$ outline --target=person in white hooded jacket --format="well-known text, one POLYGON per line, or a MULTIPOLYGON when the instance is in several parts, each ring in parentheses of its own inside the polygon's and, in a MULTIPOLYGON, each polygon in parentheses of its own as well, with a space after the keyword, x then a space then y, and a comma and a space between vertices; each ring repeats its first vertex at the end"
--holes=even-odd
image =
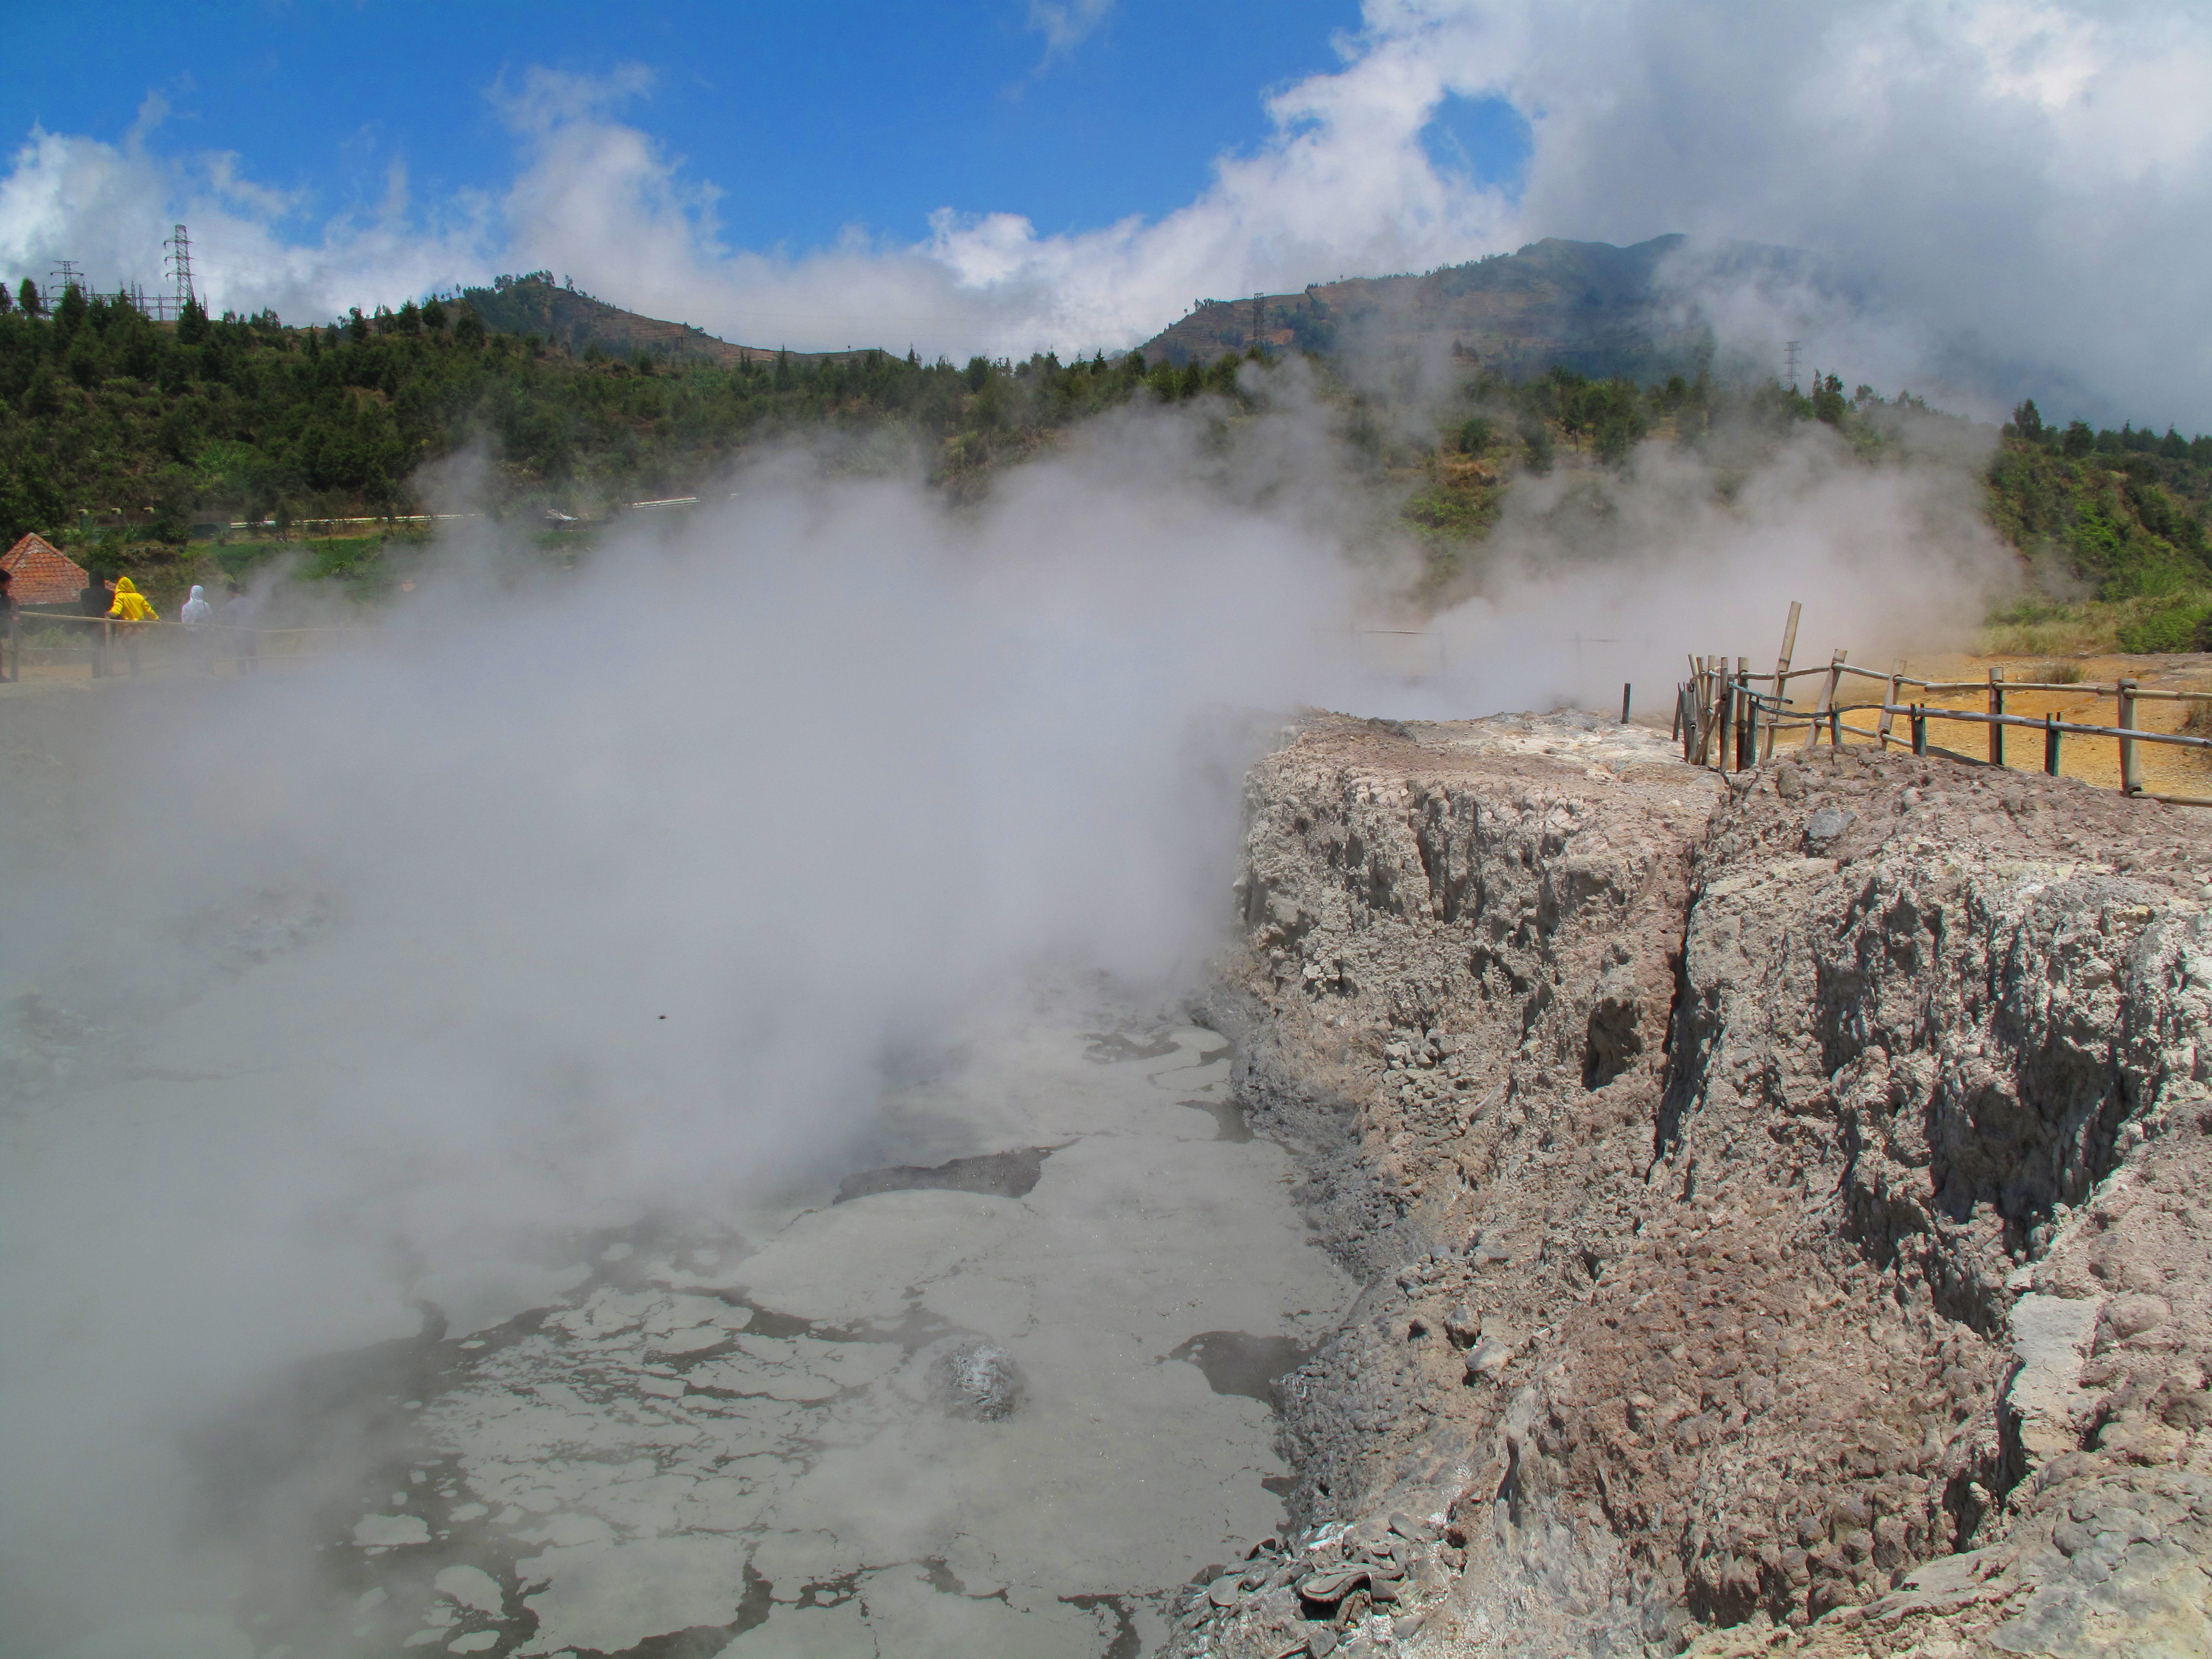
POLYGON ((204 672, 213 673, 212 631, 208 626, 213 617, 213 608, 205 599, 204 586, 195 584, 179 612, 179 619, 187 631, 187 637, 193 657, 204 672))

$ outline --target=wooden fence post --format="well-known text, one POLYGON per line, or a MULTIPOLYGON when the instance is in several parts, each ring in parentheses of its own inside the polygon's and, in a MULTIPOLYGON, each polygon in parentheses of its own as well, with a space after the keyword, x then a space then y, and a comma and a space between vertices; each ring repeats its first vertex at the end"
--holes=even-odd
MULTIPOLYGON (((2141 793, 2142 787, 2138 746, 2131 738, 2123 737, 2118 739, 2120 787, 2124 794, 2133 795, 2141 793)), ((2137 678, 2123 677, 2118 682, 2118 726, 2124 729, 2132 729, 2136 723, 2137 678)))
POLYGON ((1892 675, 1887 684, 1884 698, 1884 708, 1877 729, 1877 746, 1880 750, 1886 752, 1899 693, 1905 665, 1904 659, 1896 659, 1893 663, 1892 675))
POLYGON ((1703 659, 1693 655, 1690 657, 1691 675, 1686 689, 1684 743, 1686 760, 1702 766, 1705 720, 1702 704, 1704 671, 1703 659))
POLYGON ((1620 724, 1626 725, 1629 723, 1631 702, 1631 684, 1624 683, 1620 724))
POLYGON ((2045 747, 2045 770, 2049 776, 2059 776, 2060 764, 2060 734, 2055 714, 2047 714, 2045 747))
POLYGON ((1841 669, 1847 658, 1847 650, 1838 649, 1832 654, 1830 670, 1820 692, 1815 712, 1810 722, 1804 746, 1808 750, 1817 745, 1823 716, 1829 716, 1828 722, 1832 729, 1832 747, 1833 744, 1832 731, 1837 723, 1832 715, 1839 688, 1841 669))
POLYGON ((1784 637, 1774 678, 1774 690, 1777 707, 1771 713, 1764 741, 1764 752, 1754 759, 1771 759, 1783 702, 1785 696, 1786 677, 1790 669, 1802 608, 1800 602, 1793 600, 1790 604, 1784 637))
MULTIPOLYGON (((2004 678, 2002 665, 1992 665, 1989 672, 1988 711, 1994 718, 2004 714, 2004 678)), ((1991 766, 2004 766, 2004 727, 2000 720, 1993 719, 1989 728, 1989 757, 1991 766)))
POLYGON ((1728 725, 1736 711, 1736 694, 1721 669, 1721 659, 1714 656, 1710 678, 1712 681, 1712 717, 1705 726, 1705 732, 1712 740, 1712 758, 1707 763, 1715 772, 1724 772, 1728 768, 1728 725))
POLYGON ((1754 739, 1755 708, 1752 701, 1751 676, 1748 656, 1739 656, 1736 662, 1737 701, 1736 708, 1737 732, 1737 770, 1757 765, 1758 757, 1754 739))
POLYGON ((1911 732, 1912 752, 1917 756, 1924 757, 1928 751, 1927 725, 1923 705, 1914 703, 1911 716, 1911 732))
POLYGON ((1708 694, 1708 707, 1711 711, 1705 720, 1705 740, 1712 744, 1712 756, 1705 763, 1723 773, 1728 768, 1728 718, 1733 694, 1728 690, 1728 660, 1723 657, 1705 657, 1705 690, 1708 694))

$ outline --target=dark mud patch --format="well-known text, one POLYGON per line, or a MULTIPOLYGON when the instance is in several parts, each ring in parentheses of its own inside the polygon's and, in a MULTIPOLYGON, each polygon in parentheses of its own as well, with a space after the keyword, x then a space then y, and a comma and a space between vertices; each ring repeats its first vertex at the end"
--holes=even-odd
POLYGON ((1190 1098, 1178 1103, 1210 1115, 1216 1125, 1215 1142, 1250 1143, 1255 1137, 1246 1119, 1241 1103, 1234 1100, 1219 1102, 1190 1098))
POLYGON ((986 1194, 1016 1199, 1026 1196, 1039 1182, 1045 1160, 1060 1146, 1018 1148, 997 1153, 955 1159, 933 1167, 897 1166, 852 1175, 841 1182, 835 1202, 842 1203, 874 1194, 906 1190, 945 1190, 986 1194))
POLYGON ((1164 1057, 1176 1053, 1177 1045, 1172 1036, 1158 1036, 1141 1043, 1125 1033, 1086 1033, 1085 1059, 1096 1064, 1114 1064, 1164 1057))
POLYGON ((1284 1376, 1301 1367, 1311 1355, 1311 1349, 1286 1336, 1255 1336, 1243 1332, 1215 1331, 1196 1334, 1171 1351, 1168 1358, 1197 1364, 1214 1394, 1249 1397, 1273 1408, 1275 1384, 1284 1376))
MULTIPOLYGON (((696 1626, 658 1636, 614 1654, 604 1654, 593 1650, 571 1650, 578 1659, 714 1659, 738 1637, 767 1622, 772 1609, 772 1584, 747 1562, 743 1570, 744 1589, 733 1623, 720 1626, 696 1626)), ((497 1651, 508 1651, 505 1645, 497 1651)))
POLYGON ((1096 1614, 1102 1611, 1111 1614, 1115 1621, 1114 1635, 1100 1659, 1137 1659, 1142 1650, 1131 1598, 1119 1594, 1075 1595, 1059 1598, 1063 1603, 1096 1614))

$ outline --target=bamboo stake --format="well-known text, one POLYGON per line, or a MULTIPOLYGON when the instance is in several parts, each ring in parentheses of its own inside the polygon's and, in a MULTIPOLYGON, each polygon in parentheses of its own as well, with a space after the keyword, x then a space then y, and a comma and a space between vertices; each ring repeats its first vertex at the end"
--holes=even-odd
POLYGON ((1755 758, 1771 759, 1785 688, 1785 678, 1789 672, 1802 610, 1801 603, 1793 599, 1790 604, 1786 624, 1773 681, 1774 693, 1777 705, 1764 736, 1762 754, 1755 758))
MULTIPOLYGON (((2137 744, 2130 737, 2121 737, 2118 741, 2121 793, 2130 795, 2139 793, 2142 787, 2137 744)), ((2124 677, 2118 682, 2118 716, 2116 724, 2124 731, 2135 726, 2136 679, 2124 677)))
POLYGON ((1838 648, 1833 653, 1826 678, 1819 694, 1814 716, 1809 725, 1804 746, 1808 751, 1815 747, 1819 738, 1822 717, 1833 709, 1847 651, 1838 648))
POLYGON ((1877 748, 1886 753, 1893 720, 1893 713, 1904 675, 1905 661, 1901 659, 1894 660, 1885 699, 1885 709, 1877 728, 1877 748))

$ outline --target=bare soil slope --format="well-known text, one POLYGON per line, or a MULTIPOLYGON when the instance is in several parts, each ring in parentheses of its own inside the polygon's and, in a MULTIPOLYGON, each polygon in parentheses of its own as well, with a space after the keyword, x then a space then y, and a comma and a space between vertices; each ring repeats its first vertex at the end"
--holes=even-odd
POLYGON ((2211 1253, 2212 1119, 2197 1052, 2212 1017, 2212 821, 2056 780, 1854 751, 1725 781, 1672 760, 1662 739, 1577 715, 1407 727, 1322 718, 1253 775, 1243 900, 1248 942, 1216 1017, 1241 1031, 1260 1117, 1307 1148, 1309 1212, 1367 1285, 1345 1327, 1283 1393, 1299 1532, 1216 1574, 1186 1615, 1184 1651, 1509 1654, 1729 1651, 2183 1654, 2212 1650, 2211 1253))

